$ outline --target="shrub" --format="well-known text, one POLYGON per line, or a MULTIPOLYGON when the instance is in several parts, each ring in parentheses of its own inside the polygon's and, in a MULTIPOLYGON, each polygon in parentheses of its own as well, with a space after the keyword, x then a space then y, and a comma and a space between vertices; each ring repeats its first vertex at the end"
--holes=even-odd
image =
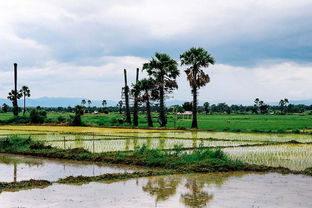
POLYGON ((67 119, 63 116, 61 115, 57 117, 57 123, 64 123, 66 120, 67 119))
POLYGON ((74 110, 75 111, 75 115, 73 116, 71 116, 71 125, 76 126, 81 126, 82 124, 81 117, 84 113, 84 109, 83 106, 77 105, 74 110))
POLYGON ((46 111, 38 109, 33 109, 30 113, 30 122, 33 123, 44 123, 45 119, 46 119, 47 115, 46 111))

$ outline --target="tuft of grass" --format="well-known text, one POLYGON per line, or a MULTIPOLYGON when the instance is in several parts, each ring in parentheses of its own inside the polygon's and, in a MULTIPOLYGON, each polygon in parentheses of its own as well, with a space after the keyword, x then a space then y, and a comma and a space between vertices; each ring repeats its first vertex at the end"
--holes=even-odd
POLYGON ((0 194, 2 190, 3 191, 14 191, 23 189, 34 188, 43 188, 47 187, 52 184, 50 181, 44 180, 35 180, 31 179, 31 180, 15 182, 0 182, 0 194))

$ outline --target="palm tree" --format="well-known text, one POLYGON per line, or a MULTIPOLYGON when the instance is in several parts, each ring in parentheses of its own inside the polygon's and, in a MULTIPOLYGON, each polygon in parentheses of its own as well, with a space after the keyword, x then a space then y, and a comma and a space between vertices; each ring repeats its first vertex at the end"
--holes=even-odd
POLYGON ((23 115, 25 114, 26 110, 26 97, 30 97, 30 89, 26 86, 22 86, 21 90, 20 88, 20 93, 22 94, 24 101, 23 115))
POLYGON ((157 88, 159 92, 159 122, 161 127, 162 127, 166 126, 167 122, 165 111, 165 93, 171 93, 173 90, 178 88, 178 86, 176 82, 176 79, 179 75, 179 71, 177 67, 178 63, 169 56, 169 55, 161 53, 156 53, 154 57, 149 62, 144 64, 143 66, 143 70, 146 70, 149 76, 155 81, 155 85, 157 88))
POLYGON ((103 113, 107 113, 103 111, 105 111, 106 104, 107 106, 107 101, 106 100, 102 100, 103 112, 103 113))
MULTIPOLYGON (((152 79, 141 79, 143 80, 139 80, 134 86, 134 90, 138 92, 139 92, 138 99, 139 101, 147 103, 146 104, 146 109, 148 125, 149 127, 153 127, 153 124, 151 112, 150 100, 151 100, 153 95, 154 94, 157 93, 155 92, 153 93, 154 84, 152 79), (140 95, 142 91, 143 93, 144 94, 140 95)), ((155 95, 154 96, 155 99, 155 95)))
POLYGON ((187 77, 187 79, 192 89, 193 100, 192 104, 192 112, 193 116, 192 123, 192 128, 198 128, 197 119, 197 94, 199 89, 209 83, 210 79, 208 75, 200 68, 204 67, 208 67, 210 63, 211 64, 214 64, 215 62, 214 58, 204 49, 202 48, 196 48, 194 47, 180 55, 181 63, 181 65, 189 65, 190 67, 185 70, 187 77))
MULTIPOLYGON (((17 100, 21 98, 22 96, 22 94, 20 92, 15 90, 12 90, 8 93, 8 97, 7 97, 11 102, 12 100, 13 106, 17 106, 17 100)), ((18 115, 18 110, 16 111, 15 109, 14 111, 14 115, 16 116, 18 115)))
POLYGON ((102 100, 102 104, 103 108, 106 107, 107 103, 107 101, 106 100, 102 100))
POLYGON ((83 108, 86 103, 86 100, 84 98, 81 102, 81 106, 82 104, 83 108))
POLYGON ((122 114, 122 110, 123 102, 121 99, 118 103, 119 109, 119 113, 122 114))
POLYGON ((88 100, 87 102, 88 104, 89 109, 91 106, 92 101, 90 100, 88 100))
POLYGON ((281 113, 285 114, 287 110, 286 107, 286 106, 289 102, 290 101, 286 98, 282 99, 281 99, 279 103, 281 109, 281 113))

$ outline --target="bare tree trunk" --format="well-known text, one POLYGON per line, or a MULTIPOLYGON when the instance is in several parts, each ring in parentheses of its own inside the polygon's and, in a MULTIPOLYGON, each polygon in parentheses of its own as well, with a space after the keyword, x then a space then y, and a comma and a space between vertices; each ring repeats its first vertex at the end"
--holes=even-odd
POLYGON ((198 128, 197 117, 197 88, 198 87, 194 86, 192 88, 193 99, 192 108, 192 128, 198 128))
POLYGON ((126 69, 124 69, 124 73, 125 85, 125 89, 124 93, 125 93, 126 114, 126 122, 130 124, 131 124, 131 118, 129 106, 129 88, 127 84, 127 76, 126 69))
MULTIPOLYGON (((138 95, 139 93, 137 89, 136 89, 134 93, 135 93, 134 96, 134 100, 133 115, 133 125, 137 127, 138 125, 138 95)), ((136 84, 138 83, 139 73, 139 68, 137 68, 136 75, 136 84)))
POLYGON ((25 115, 26 109, 26 99, 24 94, 24 102, 23 115, 25 115))
MULTIPOLYGON (((149 96, 147 96, 146 103, 146 109, 147 115, 148 125, 149 127, 153 127, 153 123, 151 114, 151 110, 150 105, 149 96)), ((148 93, 147 91, 146 93, 148 93)))
POLYGON ((17 63, 14 63, 14 88, 15 92, 13 102, 13 112, 14 116, 18 116, 18 110, 17 95, 17 63))

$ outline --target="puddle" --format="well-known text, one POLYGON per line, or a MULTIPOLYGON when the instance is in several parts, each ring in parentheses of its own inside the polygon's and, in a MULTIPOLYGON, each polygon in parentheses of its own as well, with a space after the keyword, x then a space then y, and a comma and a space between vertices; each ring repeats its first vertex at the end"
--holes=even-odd
POLYGON ((244 147, 226 148, 222 150, 229 155, 233 159, 237 159, 251 164, 264 165, 274 167, 286 167, 293 170, 304 170, 305 168, 312 167, 312 144, 305 144, 307 145, 299 144, 286 144, 282 145, 272 145, 266 146, 248 147, 244 147))
POLYGON ((64 178, 68 176, 77 176, 81 175, 88 176, 93 176, 100 175, 106 173, 118 173, 138 171, 143 169, 134 167, 114 165, 104 165, 93 163, 78 161, 73 161, 50 159, 45 159, 33 157, 25 156, 21 156, 6 154, 0 154, 0 182, 9 182, 25 180, 34 179, 40 179, 45 180, 54 181, 60 178, 64 178))
POLYGON ((101 207, 105 208, 116 207, 130 208, 134 207, 139 208, 155 207, 162 208, 200 207, 229 208, 237 207, 242 208, 259 207, 308 208, 312 207, 312 201, 311 197, 312 187, 312 181, 310 177, 300 175, 262 174, 230 173, 222 174, 199 174, 181 175, 163 176, 135 179, 123 181, 104 183, 92 183, 80 186, 57 184, 41 189, 24 190, 16 192, 2 192, 0 195, 0 204, 4 207, 23 207, 27 208, 64 207, 71 208, 82 207, 101 207))

